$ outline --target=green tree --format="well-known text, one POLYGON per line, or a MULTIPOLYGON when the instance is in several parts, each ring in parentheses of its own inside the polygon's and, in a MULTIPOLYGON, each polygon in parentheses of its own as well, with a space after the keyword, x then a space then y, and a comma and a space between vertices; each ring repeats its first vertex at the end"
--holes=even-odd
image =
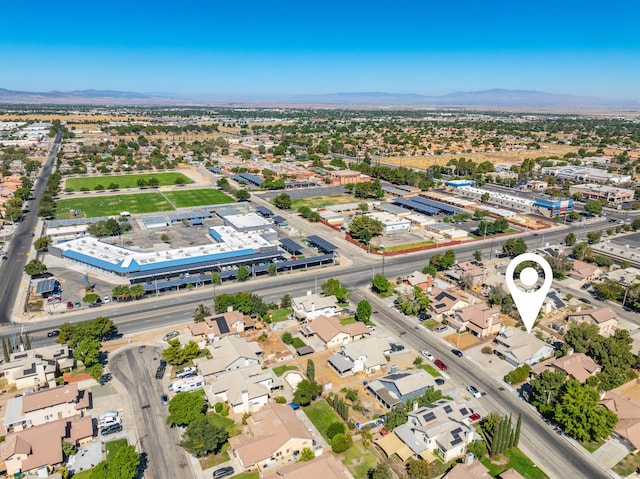
POLYGON ((587 233, 587 239, 589 244, 594 244, 598 243, 601 239, 602 235, 602 231, 591 231, 587 233))
POLYGON ((321 285, 321 289, 325 295, 332 295, 336 296, 336 299, 341 303, 345 302, 350 296, 348 289, 343 286, 339 279, 331 278, 321 285))
POLYGON ((281 209, 290 209, 291 207, 291 199, 290 195, 286 193, 281 193, 283 194, 278 195, 273 198, 273 205, 278 208, 281 209))
POLYGON ((62 446, 63 458, 67 458, 76 454, 77 450, 76 446, 72 443, 65 440, 62 440, 62 446))
POLYGON ((517 384, 522 382, 528 379, 531 370, 531 366, 528 364, 524 364, 509 372, 505 377, 505 381, 509 384, 517 384))
POLYGON ((238 201, 248 201, 250 198, 250 194, 248 190, 244 189, 240 189, 235 192, 235 196, 238 201))
POLYGON ((41 237, 40 237, 34 241, 34 248, 38 251, 45 251, 52 242, 51 238, 48 236, 43 236, 41 237))
POLYGON ((347 431, 343 422, 336 422, 338 421, 331 423, 328 427, 326 431, 326 435, 330 440, 338 434, 343 434, 347 431))
POLYGON ((475 250, 473 254, 475 261, 476 261, 480 262, 482 259, 482 252, 479 250, 475 250))
POLYGON ((566 235, 564 241, 567 246, 571 246, 575 245, 576 241, 576 237, 574 233, 572 232, 570 232, 570 233, 566 235))
POLYGON ((193 318, 194 322, 203 322, 206 317, 211 316, 211 312, 209 308, 203 304, 199 304, 195 309, 193 314, 193 318))
POLYGON ((370 320, 372 312, 372 307, 370 303, 366 300, 362 300, 358 302, 356 310, 356 317, 357 321, 366 323, 370 320))
POLYGON ((282 339, 281 337, 283 343, 289 345, 293 344, 293 337, 291 333, 289 332, 285 332, 284 334, 283 332, 282 339))
POLYGON ((433 468, 429 462, 423 459, 419 459, 409 458, 408 463, 407 461, 406 469, 411 479, 426 479, 430 477, 433 472, 433 468))
POLYGON ((131 295, 129 286, 125 285, 116 285, 112 290, 112 297, 117 301, 125 301, 129 299, 131 295))
POLYGON ((270 276, 276 276, 277 274, 277 267, 275 264, 271 263, 269 266, 267 271, 270 276))
POLYGON ((479 460, 486 456, 488 452, 486 442, 482 440, 476 440, 467 445, 468 452, 471 452, 479 460))
POLYGON ((251 315, 265 316, 269 308, 268 304, 264 302, 262 298, 257 294, 245 291, 234 294, 220 294, 216 296, 215 309, 217 313, 222 313, 227 311, 229 307, 230 307, 244 314, 251 315))
POLYGON ((512 258, 524 253, 527 251, 527 246, 523 238, 519 238, 515 239, 511 238, 504 243, 502 248, 504 253, 508 256, 512 258))
POLYGON ((573 261, 568 258, 562 253, 555 251, 550 255, 546 255, 547 261, 551 267, 553 276, 556 279, 562 279, 566 278, 566 274, 572 270, 573 266, 573 261))
POLYGON ((46 265, 36 258, 27 263, 24 268, 24 271, 27 275, 32 276, 38 275, 44 273, 47 269, 46 265))
POLYGON ((244 281, 248 279, 251 275, 250 271, 245 265, 239 267, 236 273, 236 278, 240 281, 244 281))
POLYGON ((218 453, 228 438, 228 434, 225 429, 213 423, 209 417, 205 416, 194 418, 188 425, 183 438, 180 444, 186 451, 195 456, 200 458, 212 453, 218 453))
POLYGON ((98 340, 90 338, 85 338, 80 340, 74 350, 74 357, 80 361, 88 368, 99 363, 100 347, 100 343, 98 340))
POLYGON ((367 216, 362 215, 354 218, 349 225, 349 230, 352 237, 366 244, 367 244, 371 237, 376 236, 381 234, 383 230, 383 225, 380 221, 367 216))
POLYGON ((288 293, 282 296, 280 303, 280 308, 284 309, 285 308, 291 308, 292 304, 292 297, 288 293))
POLYGON ((589 200, 584 206, 584 210, 589 213, 595 216, 599 216, 602 212, 603 208, 603 206, 601 202, 597 200, 589 200))
POLYGON ((350 448, 353 443, 351 436, 343 433, 341 433, 336 435, 332 438, 331 443, 332 451, 337 454, 344 452, 350 448))
POLYGON ((548 417, 552 417, 554 413, 555 404, 560 394, 561 388, 565 380, 565 374, 559 371, 543 371, 534 379, 530 380, 531 391, 530 401, 538 410, 542 414, 548 417))
POLYGON ((143 285, 141 284, 136 284, 130 287, 130 294, 133 299, 138 299, 144 296, 145 296, 146 292, 143 285))
POLYGON ((617 423, 617 416, 599 403, 599 394, 597 390, 574 379, 570 379, 562 386, 554 414, 554 418, 567 434, 580 441, 593 441, 608 437, 617 423))
POLYGON ((314 381, 310 381, 305 379, 300 382, 297 387, 294 393, 293 398, 293 402, 302 406, 310 404, 312 400, 322 393, 322 385, 314 381))
POLYGON ((82 299, 83 302, 88 303, 95 303, 101 297, 96 293, 87 293, 82 299))
POLYGON ((374 468, 367 470, 367 479, 388 479, 391 477, 393 477, 388 465, 384 462, 382 462, 377 464, 374 468))
POLYGON ((135 447, 131 445, 125 445, 117 450, 114 456, 109 458, 109 460, 98 463, 91 471, 91 479, 134 479, 138 477, 140 462, 140 455, 135 451, 135 447))
POLYGON ((301 452, 299 460, 301 462, 307 462, 312 460, 315 458, 315 454, 312 449, 308 447, 304 447, 301 452))
POLYGON ((572 249, 572 256, 576 259, 582 261, 589 260, 592 255, 592 250, 590 246, 585 242, 581 242, 574 245, 572 249))
POLYGON ((376 274, 373 279, 372 284, 372 288, 375 293, 383 295, 389 293, 393 289, 393 285, 391 283, 384 275, 380 274, 376 274))
POLYGON ((205 414, 205 400, 201 393, 195 392, 179 392, 170 400, 168 408, 169 414, 167 420, 167 424, 171 426, 179 425, 182 426, 187 426, 197 419, 204 418, 205 414))

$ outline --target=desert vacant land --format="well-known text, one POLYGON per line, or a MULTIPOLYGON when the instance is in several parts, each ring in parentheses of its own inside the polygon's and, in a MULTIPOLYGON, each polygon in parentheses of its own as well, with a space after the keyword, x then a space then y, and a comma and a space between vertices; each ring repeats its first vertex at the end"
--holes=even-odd
POLYGON ((488 161, 494 163, 519 163, 528 158, 535 158, 541 156, 557 156, 561 157, 567 153, 572 152, 577 152, 579 147, 551 144, 544 144, 541 149, 537 150, 507 151, 497 151, 466 153, 448 153, 439 155, 412 157, 389 157, 379 158, 379 162, 410 167, 424 169, 434 165, 446 165, 450 160, 464 157, 477 163, 488 161))
POLYGON ((155 177, 158 181, 158 186, 174 185, 177 178, 181 177, 185 184, 194 182, 189 178, 180 172, 165 172, 161 173, 154 173, 144 174, 93 176, 70 178, 66 180, 65 186, 70 187, 77 191, 84 187, 90 190, 94 190, 97 186, 101 185, 106 189, 110 189, 109 184, 118 184, 118 189, 139 188, 138 181, 141 177, 147 181, 155 177))
POLYGON ((172 211, 174 209, 166 199, 158 192, 145 193, 88 197, 79 197, 60 200, 56 202, 56 219, 65 219, 72 218, 70 210, 80 211, 77 217, 94 217, 119 215, 121 212, 126 211, 132 213, 147 213, 159 211, 172 211))
POLYGON ((236 200, 230 197, 220 190, 207 188, 205 189, 188 189, 176 191, 171 191, 163 192, 164 196, 175 205, 176 208, 212 205, 228 203, 234 203, 236 200))

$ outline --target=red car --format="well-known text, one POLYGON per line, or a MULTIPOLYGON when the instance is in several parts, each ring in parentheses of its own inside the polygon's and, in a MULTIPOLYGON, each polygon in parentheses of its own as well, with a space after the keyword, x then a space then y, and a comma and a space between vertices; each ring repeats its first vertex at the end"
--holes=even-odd
POLYGON ((380 434, 384 436, 388 434, 388 431, 387 430, 383 428, 383 429, 380 430, 380 434))
POLYGON ((481 417, 478 413, 474 413, 470 416, 470 420, 472 421, 476 421, 480 419, 481 417))
POLYGON ((73 303, 74 302, 68 301, 66 306, 68 310, 69 309, 73 309, 74 306, 73 303))
POLYGON ((443 371, 445 371, 448 369, 447 365, 440 360, 441 359, 436 359, 434 362, 434 363, 437 367, 443 371))

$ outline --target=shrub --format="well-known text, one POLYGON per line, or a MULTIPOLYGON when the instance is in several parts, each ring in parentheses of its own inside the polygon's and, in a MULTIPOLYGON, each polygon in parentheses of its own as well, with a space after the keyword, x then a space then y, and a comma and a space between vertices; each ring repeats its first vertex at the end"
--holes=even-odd
POLYGON ((331 443, 332 451, 337 454, 341 453, 345 451, 351 447, 353 443, 351 436, 349 436, 343 433, 339 433, 332 438, 331 443))
POLYGON ((329 439, 333 439, 337 434, 344 434, 346 431, 345 425, 341 422, 335 422, 331 424, 330 424, 328 428, 327 429, 326 434, 329 439))
POLYGON ((223 403, 220 402, 215 404, 214 409, 216 413, 221 414, 221 413, 223 409, 223 403))
POLYGON ((509 384, 516 384, 525 381, 529 376, 531 370, 531 366, 529 364, 525 364, 509 372, 505 377, 505 381, 509 384))
POLYGON ((481 351, 484 355, 485 354, 489 355, 493 353, 493 348, 489 346, 484 346, 481 351))
POLYGON ((285 332, 282 336, 282 340, 285 344, 290 345, 293 343, 293 337, 290 332, 285 332))
POLYGON ((286 398, 282 396, 278 396, 275 400, 276 403, 279 404, 285 404, 287 403, 287 399, 286 398))

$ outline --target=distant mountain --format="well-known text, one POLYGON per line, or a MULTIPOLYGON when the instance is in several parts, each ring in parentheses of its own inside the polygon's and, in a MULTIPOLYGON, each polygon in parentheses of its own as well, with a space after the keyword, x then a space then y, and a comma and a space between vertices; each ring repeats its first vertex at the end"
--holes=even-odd
POLYGON ((640 110, 640 101, 616 101, 597 98, 524 90, 495 89, 480 91, 456 92, 440 96, 377 92, 348 92, 331 94, 287 95, 222 95, 194 98, 164 93, 160 94, 91 89, 65 92, 56 91, 38 92, 14 91, 0 88, 0 103, 39 104, 153 105, 299 105, 369 107, 373 106, 396 107, 457 107, 571 109, 623 109, 640 110))

